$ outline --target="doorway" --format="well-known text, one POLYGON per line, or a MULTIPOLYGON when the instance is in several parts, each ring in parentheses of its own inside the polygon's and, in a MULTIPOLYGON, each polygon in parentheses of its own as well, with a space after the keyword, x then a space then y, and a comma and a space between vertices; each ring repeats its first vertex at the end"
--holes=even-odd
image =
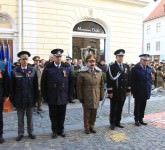
POLYGON ((88 52, 94 52, 96 57, 96 61, 99 62, 102 60, 105 60, 106 37, 107 37, 106 33, 102 25, 98 24, 97 22, 91 21, 81 21, 75 25, 73 29, 72 44, 72 58, 82 59, 84 62, 86 55, 83 54, 88 54, 88 52))
POLYGON ((85 49, 91 48, 95 50, 96 52, 96 61, 99 62, 100 62, 100 61, 105 59, 105 39, 103 38, 98 38, 100 39, 94 38, 87 38, 77 37, 73 37, 72 40, 73 42, 72 47, 73 45, 72 50, 73 50, 72 54, 72 58, 83 59, 82 56, 83 58, 82 54, 83 56, 82 52, 84 48, 85 49))

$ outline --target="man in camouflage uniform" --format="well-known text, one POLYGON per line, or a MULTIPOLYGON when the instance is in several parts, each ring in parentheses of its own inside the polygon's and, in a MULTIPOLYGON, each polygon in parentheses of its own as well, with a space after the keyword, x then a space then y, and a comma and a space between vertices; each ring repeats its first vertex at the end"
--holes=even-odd
POLYGON ((104 81, 102 75, 102 70, 97 67, 96 66, 96 60, 94 56, 90 55, 86 57, 87 66, 84 67, 80 69, 80 72, 78 73, 77 80, 77 92, 78 98, 82 104, 83 105, 84 115, 84 121, 85 133, 88 134, 91 132, 92 133, 96 133, 96 131, 94 128, 95 121, 96 119, 97 109, 99 105, 99 101, 102 100, 102 99, 104 95, 104 81))

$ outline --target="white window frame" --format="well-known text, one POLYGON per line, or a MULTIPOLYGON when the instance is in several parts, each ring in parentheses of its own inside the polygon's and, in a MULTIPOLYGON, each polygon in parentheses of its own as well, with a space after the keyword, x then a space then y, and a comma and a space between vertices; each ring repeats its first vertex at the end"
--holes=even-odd
POLYGON ((150 34, 151 28, 151 26, 149 25, 147 25, 147 29, 146 30, 147 34, 150 34))
POLYGON ((161 30, 161 23, 157 23, 156 26, 156 32, 160 32, 161 30))
POLYGON ((157 41, 156 44, 156 45, 155 49, 156 47, 156 51, 160 51, 160 41, 157 41))
POLYGON ((146 51, 150 51, 151 44, 149 43, 147 43, 146 46, 146 51))

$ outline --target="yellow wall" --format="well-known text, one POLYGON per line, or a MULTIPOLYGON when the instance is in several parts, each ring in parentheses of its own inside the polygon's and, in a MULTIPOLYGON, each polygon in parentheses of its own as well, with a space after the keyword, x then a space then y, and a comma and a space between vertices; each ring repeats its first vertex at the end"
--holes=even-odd
MULTIPOLYGON (((127 51, 126 61, 133 62, 139 53, 141 53, 142 43, 142 9, 145 5, 137 5, 126 3, 120 2, 120 0, 76 0, 78 1, 72 0, 23 0, 23 49, 28 50, 34 55, 39 55, 43 58, 47 59, 51 49, 58 48, 63 48, 66 52, 67 50, 71 51, 72 45, 72 30, 75 24, 82 20, 92 20, 98 22, 106 28, 108 38, 107 39, 108 44, 107 46, 108 60, 114 60, 113 53, 116 49, 123 48, 127 51)), ((13 18, 15 22, 17 27, 18 14, 17 13, 17 0, 1 0, 0 3, 1 8, 0 12, 7 12, 13 18)), ((18 46, 16 46, 15 54, 18 50, 18 46)), ((17 43, 17 40, 14 42, 17 43)))

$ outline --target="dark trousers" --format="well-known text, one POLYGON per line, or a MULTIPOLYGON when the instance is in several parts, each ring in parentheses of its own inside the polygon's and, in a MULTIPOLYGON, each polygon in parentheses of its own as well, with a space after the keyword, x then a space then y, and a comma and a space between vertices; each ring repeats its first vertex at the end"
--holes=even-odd
POLYGON ((3 134, 3 104, 4 103, 0 102, 0 138, 2 138, 3 134))
POLYGON ((43 99, 41 95, 41 91, 39 91, 38 99, 36 103, 36 105, 37 109, 41 109, 42 103, 43 103, 43 99))
POLYGON ((33 117, 32 119, 33 112, 33 108, 29 107, 31 108, 17 108, 18 123, 18 135, 20 136, 24 135, 24 118, 26 112, 27 122, 27 128, 28 134, 33 134, 33 117))
POLYGON ((147 100, 145 99, 137 99, 135 98, 134 112, 135 120, 136 121, 141 121, 144 117, 144 116, 146 105, 147 100))
POLYGON ((114 97, 110 100, 110 124, 114 125, 119 124, 120 124, 121 119, 122 111, 125 101, 125 97, 122 98, 114 97))
POLYGON ((53 104, 49 105, 49 115, 51 122, 52 133, 53 132, 54 132, 58 134, 61 134, 62 133, 64 129, 64 125, 66 110, 66 105, 51 105, 53 104))

